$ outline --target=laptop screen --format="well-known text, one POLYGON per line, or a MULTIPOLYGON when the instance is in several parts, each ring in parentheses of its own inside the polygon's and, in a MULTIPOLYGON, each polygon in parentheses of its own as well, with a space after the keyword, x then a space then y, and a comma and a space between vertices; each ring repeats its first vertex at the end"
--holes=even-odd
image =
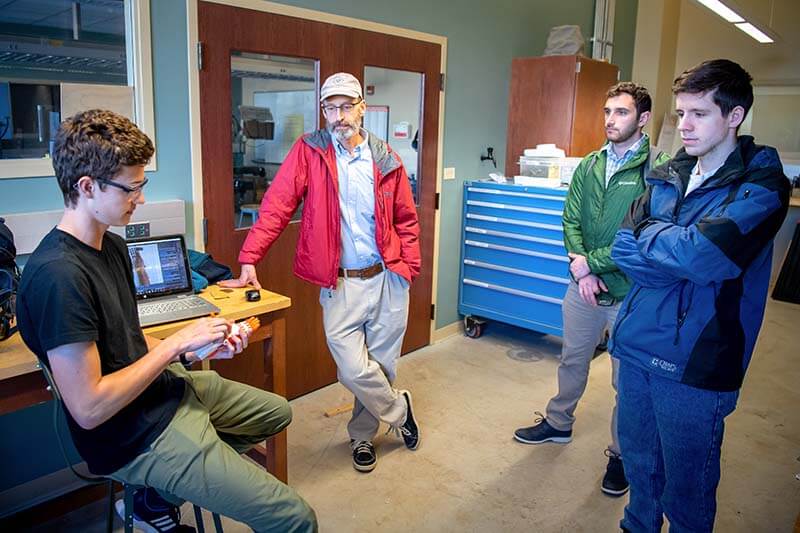
POLYGON ((137 299, 146 299, 191 291, 191 277, 186 250, 182 236, 169 236, 131 241, 127 242, 128 252, 131 260, 134 283, 136 290, 137 299))

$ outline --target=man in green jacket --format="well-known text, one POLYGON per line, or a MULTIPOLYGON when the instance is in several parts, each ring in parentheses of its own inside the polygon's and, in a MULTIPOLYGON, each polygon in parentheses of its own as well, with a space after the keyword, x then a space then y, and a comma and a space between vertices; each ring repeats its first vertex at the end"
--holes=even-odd
MULTIPOLYGON (((545 416, 540 415, 534 426, 517 429, 513 437, 526 445, 546 442, 566 443, 571 441, 575 410, 587 384, 589 368, 595 349, 605 330, 611 331, 621 303, 629 289, 629 282, 610 258, 611 247, 616 233, 631 204, 645 189, 644 175, 650 167, 665 162, 670 158, 651 149, 648 136, 641 131, 650 118, 651 100, 647 89, 630 82, 621 82, 609 89, 604 109, 607 142, 601 149, 586 156, 576 168, 566 200, 563 216, 564 239, 570 260, 570 272, 572 279, 562 304, 563 322, 563 344, 558 374, 558 394, 549 401, 545 416)), ((611 424, 612 441, 605 452, 609 459, 601 487, 604 493, 615 496, 624 495, 628 489, 618 441, 616 422, 617 409, 615 403, 611 424)), ((612 358, 612 383, 616 391, 618 361, 612 358)))

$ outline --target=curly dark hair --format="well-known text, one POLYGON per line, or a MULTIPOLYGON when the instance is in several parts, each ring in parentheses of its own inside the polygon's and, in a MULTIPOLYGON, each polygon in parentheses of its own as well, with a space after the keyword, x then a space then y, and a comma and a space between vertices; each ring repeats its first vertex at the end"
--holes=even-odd
MULTIPOLYGON (((109 180, 118 174, 122 166, 146 165, 152 157, 154 150, 153 142, 128 118, 108 110, 95 109, 78 113, 63 121, 56 135, 52 157, 57 180, 63 195, 65 206, 69 207, 77 203, 78 193, 75 187, 79 179, 84 176, 109 180)), ((99 182, 100 188, 104 189, 105 185, 99 182)))
POLYGON ((675 79, 672 89, 673 93, 703 94, 713 91, 713 101, 721 110, 723 116, 727 116, 735 107, 740 106, 744 109, 744 115, 746 116, 753 103, 753 95, 752 78, 748 72, 735 62, 725 59, 714 59, 705 61, 685 71, 675 79))
POLYGON ((632 82, 620 82, 611 87, 607 92, 606 97, 610 98, 618 96, 622 94, 627 94, 631 96, 635 102, 637 113, 637 119, 644 112, 650 112, 653 104, 650 96, 648 90, 644 87, 632 82))

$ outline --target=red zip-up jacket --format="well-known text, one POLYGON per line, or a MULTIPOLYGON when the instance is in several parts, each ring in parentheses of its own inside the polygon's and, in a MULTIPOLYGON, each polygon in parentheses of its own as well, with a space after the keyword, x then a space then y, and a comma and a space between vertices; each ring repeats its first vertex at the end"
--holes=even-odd
MULTIPOLYGON (((304 200, 300 231, 295 256, 294 272, 297 277, 323 287, 336 288, 341 252, 341 224, 336 157, 330 133, 323 128, 297 139, 262 200, 257 221, 250 230, 239 254, 239 264, 254 264, 261 260, 289 222, 300 202, 304 200)), ((399 156, 384 142, 370 133, 367 140, 373 157, 375 193, 375 237, 377 246, 386 267, 411 283, 420 272, 421 258, 419 243, 419 224, 409 181, 399 156)))

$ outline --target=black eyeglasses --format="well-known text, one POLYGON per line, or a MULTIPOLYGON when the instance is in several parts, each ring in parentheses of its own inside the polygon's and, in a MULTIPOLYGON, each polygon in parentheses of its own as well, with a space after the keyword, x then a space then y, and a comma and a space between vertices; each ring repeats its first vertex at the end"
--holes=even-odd
POLYGON ((321 105, 321 107, 326 114, 334 114, 337 110, 341 110, 345 114, 351 113, 353 109, 363 101, 360 97, 356 102, 352 102, 344 103, 340 105, 326 104, 321 105))
POLYGON ((130 195, 136 195, 141 194, 144 188, 147 184, 149 180, 148 178, 145 178, 143 182, 136 187, 132 187, 110 180, 102 178, 93 178, 99 182, 117 188, 124 191, 130 195))

